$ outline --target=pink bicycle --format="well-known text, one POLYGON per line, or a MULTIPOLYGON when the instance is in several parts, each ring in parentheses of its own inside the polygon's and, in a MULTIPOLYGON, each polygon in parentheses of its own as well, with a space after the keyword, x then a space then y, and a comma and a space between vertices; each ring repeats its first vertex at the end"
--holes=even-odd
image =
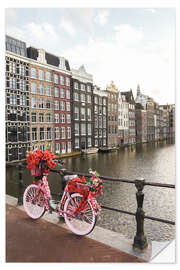
POLYGON ((102 194, 102 182, 97 176, 96 172, 89 171, 92 177, 87 181, 84 176, 81 179, 75 175, 68 175, 64 177, 67 182, 64 192, 60 201, 53 200, 51 194, 47 179, 47 174, 43 168, 43 162, 41 168, 42 174, 42 178, 37 183, 35 182, 27 187, 24 192, 23 201, 24 208, 27 214, 33 219, 37 219, 43 216, 46 211, 55 211, 58 215, 63 216, 66 223, 69 229, 74 233, 78 235, 86 235, 90 233, 94 229, 97 219, 98 214, 101 207, 97 202, 95 197, 99 194, 103 195, 102 194))

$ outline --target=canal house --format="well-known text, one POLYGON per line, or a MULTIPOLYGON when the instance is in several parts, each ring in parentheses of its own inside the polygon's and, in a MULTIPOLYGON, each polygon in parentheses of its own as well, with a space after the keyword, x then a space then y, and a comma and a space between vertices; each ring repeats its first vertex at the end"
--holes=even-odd
POLYGON ((73 145, 74 151, 80 151, 85 149, 90 148, 93 146, 93 129, 94 131, 93 122, 93 103, 92 105, 93 97, 93 76, 90 74, 86 72, 84 65, 83 65, 78 69, 71 69, 72 75, 72 88, 73 110, 73 145))
POLYGON ((94 120, 94 146, 98 148, 103 147, 107 147, 108 145, 108 94, 104 89, 104 91, 95 85, 93 87, 93 110, 94 120))
POLYGON ((5 87, 6 101, 5 115, 6 127, 6 161, 9 162, 21 160, 26 157, 26 153, 30 148, 30 122, 29 115, 30 111, 29 102, 29 63, 26 56, 26 43, 6 35, 6 50, 5 54, 6 64, 6 83, 5 87))
POLYGON ((112 81, 110 85, 106 87, 106 90, 108 94, 108 146, 111 147, 117 147, 118 143, 118 90, 113 81, 112 81))

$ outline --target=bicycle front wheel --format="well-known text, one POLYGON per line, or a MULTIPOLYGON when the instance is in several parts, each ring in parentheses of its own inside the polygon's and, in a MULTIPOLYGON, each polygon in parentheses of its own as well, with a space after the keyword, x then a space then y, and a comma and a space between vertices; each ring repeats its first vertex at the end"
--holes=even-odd
POLYGON ((45 212, 44 200, 44 196, 38 191, 38 187, 36 185, 32 184, 25 189, 25 191, 23 197, 23 205, 26 212, 32 219, 37 219, 41 217, 42 217, 45 212))
POLYGON ((87 200, 83 210, 81 210, 78 214, 74 214, 75 211, 78 207, 82 199, 82 195, 78 194, 79 193, 75 193, 71 195, 71 197, 66 200, 64 207, 64 218, 67 225, 72 232, 78 235, 86 235, 90 233, 94 228, 96 223, 97 217, 90 202, 87 200))

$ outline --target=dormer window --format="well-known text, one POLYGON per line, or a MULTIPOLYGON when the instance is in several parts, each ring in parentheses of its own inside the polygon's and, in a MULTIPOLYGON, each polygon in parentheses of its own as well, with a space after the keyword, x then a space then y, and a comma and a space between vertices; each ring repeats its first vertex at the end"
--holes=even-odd
POLYGON ((65 63, 65 59, 61 57, 59 59, 59 68, 64 69, 66 69, 65 63))

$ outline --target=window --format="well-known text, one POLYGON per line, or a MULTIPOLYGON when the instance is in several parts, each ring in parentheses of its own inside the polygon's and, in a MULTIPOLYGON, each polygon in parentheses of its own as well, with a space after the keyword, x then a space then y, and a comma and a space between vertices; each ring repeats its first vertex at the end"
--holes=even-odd
POLYGON ((31 68, 31 78, 37 79, 36 78, 36 68, 31 68))
POLYGON ((92 133, 91 128, 91 124, 88 123, 88 135, 91 135, 92 133))
POLYGON ((69 154, 71 151, 71 142, 68 141, 67 144, 68 146, 68 150, 67 150, 69 154))
POLYGON ((44 132, 44 127, 40 127, 40 140, 44 140, 45 139, 44 132))
POLYGON ((60 101, 60 104, 61 108, 60 108, 63 112, 65 109, 65 102, 64 101, 60 101))
POLYGON ((17 103, 17 98, 16 94, 10 94, 10 104, 12 105, 16 105, 17 103))
POLYGON ((37 139, 37 128, 32 128, 32 141, 36 141, 37 139))
POLYGON ((89 108, 87 108, 87 111, 88 121, 91 121, 91 109, 89 108))
POLYGON ((33 123, 35 123, 37 120, 36 116, 36 112, 32 112, 31 117, 33 123))
POLYGON ((25 76, 25 66, 23 65, 19 65, 19 73, 21 76, 25 76))
POLYGON ((81 84, 81 90, 85 90, 85 85, 83 84, 81 84))
POLYGON ((98 130, 96 129, 94 129, 94 133, 95 137, 98 137, 98 130))
POLYGON ((79 94, 75 92, 74 95, 74 101, 79 101, 79 94))
POLYGON ((63 85, 65 84, 65 81, 64 76, 60 75, 60 84, 63 85))
POLYGON ((71 139, 71 127, 67 127, 67 138, 70 139, 71 139))
POLYGON ((51 131, 51 127, 47 127, 47 140, 51 140, 52 139, 51 136, 52 136, 51 131))
POLYGON ((26 91, 26 81, 21 79, 20 80, 20 85, 19 83, 20 89, 20 90, 25 91, 26 91))
POLYGON ((88 147, 91 147, 92 146, 92 142, 91 137, 88 137, 88 147))
POLYGON ((94 107, 94 112, 97 113, 98 113, 98 106, 96 104, 94 107))
POLYGON ((37 71, 39 72, 39 80, 44 80, 44 71, 42 70, 37 71))
POLYGON ((51 73, 48 71, 46 71, 46 81, 51 81, 51 73))
POLYGON ((44 122, 44 113, 39 113, 39 122, 42 123, 44 122))
POLYGON ((95 128, 98 128, 98 120, 97 116, 94 116, 95 124, 95 128))
POLYGON ((37 106, 37 101, 36 97, 32 97, 31 102, 31 104, 32 108, 36 108, 37 106))
POLYGON ((51 104, 50 100, 46 100, 46 108, 49 109, 51 108, 51 104))
POLYGON ((70 86, 70 78, 68 77, 66 77, 66 86, 70 86))
POLYGON ((87 102, 90 103, 91 103, 91 96, 89 95, 87 95, 87 102))
POLYGON ((98 140, 96 138, 95 142, 95 146, 98 146, 98 140))
POLYGON ((66 98, 69 99, 70 99, 70 90, 66 90, 66 98))
POLYGON ((62 88, 60 90, 60 96, 61 98, 65 98, 65 90, 66 89, 62 88))
POLYGON ((84 104, 85 100, 85 94, 81 94, 81 102, 83 102, 84 104))
POLYGON ((54 97, 59 97, 59 89, 60 88, 56 87, 54 89, 54 97))
POLYGON ((70 114, 66 114, 67 119, 67 123, 71 123, 71 115, 70 114))
POLYGON ((59 123, 59 114, 54 114, 54 121, 55 123, 59 123))
POLYGON ((20 99, 20 106, 26 106, 26 96, 22 96, 21 94, 20 99))
POLYGON ((106 139, 103 139, 103 146, 106 146, 106 139))
POLYGON ((46 88, 46 94, 47 96, 51 96, 51 86, 47 85, 46 88))
POLYGON ((61 144, 62 153, 66 153, 66 144, 67 143, 63 142, 61 144))
POLYGON ((55 127, 55 139, 60 139, 60 132, 59 127, 55 127))
POLYGON ((61 138, 64 139, 66 138, 65 127, 61 127, 61 138))
POLYGON ((54 102, 54 110, 59 110, 59 102, 60 101, 56 100, 54 102))
POLYGON ((103 107, 103 114, 106 115, 106 107, 103 107))
POLYGON ((16 73, 16 63, 12 62, 10 62, 10 66, 9 67, 10 73, 16 73))
POLYGON ((90 92, 91 92, 91 86, 88 85, 87 87, 87 91, 90 92))
POLYGON ((99 129, 99 136, 101 139, 102 135, 102 129, 99 129))
POLYGON ((78 89, 78 83, 76 82, 74 82, 74 89, 78 89))
POLYGON ((81 120, 86 120, 86 115, 85 108, 81 108, 81 120))
POLYGON ((61 114, 61 123, 65 123, 66 121, 65 114, 61 114))
POLYGON ((95 104, 98 104, 98 99, 96 95, 94 99, 95 104))
POLYGON ((44 95, 44 85, 43 84, 39 84, 39 93, 40 95, 44 95))
POLYGON ((76 149, 79 148, 79 138, 75 138, 75 147, 76 149))
POLYGON ((79 120, 79 108, 78 107, 74 107, 74 118, 75 120, 79 120))
POLYGON ((69 111, 71 110, 70 103, 71 102, 66 102, 66 110, 69 111))
POLYGON ((54 83, 58 84, 58 80, 59 82, 58 78, 59 79, 57 74, 54 74, 54 83))
POLYGON ((104 129, 103 132, 103 137, 104 137, 108 136, 106 134, 106 129, 104 129))
POLYGON ((42 108, 40 109, 44 108, 44 100, 45 99, 41 98, 39 100, 39 108, 42 108))
POLYGON ((75 136, 79 136, 79 123, 75 123, 75 136))
POLYGON ((106 105, 106 99, 104 97, 103 101, 103 105, 106 105))
POLYGON ((49 114, 46 114, 46 122, 50 123, 51 121, 51 114, 47 113, 49 114))
POLYGON ((86 124, 81 124, 81 135, 86 135, 86 124))
POLYGON ((36 84, 37 83, 33 82, 31 84, 31 93, 36 94, 36 84))
POLYGON ((60 144, 59 143, 55 143, 55 153, 58 154, 60 153, 60 144))

